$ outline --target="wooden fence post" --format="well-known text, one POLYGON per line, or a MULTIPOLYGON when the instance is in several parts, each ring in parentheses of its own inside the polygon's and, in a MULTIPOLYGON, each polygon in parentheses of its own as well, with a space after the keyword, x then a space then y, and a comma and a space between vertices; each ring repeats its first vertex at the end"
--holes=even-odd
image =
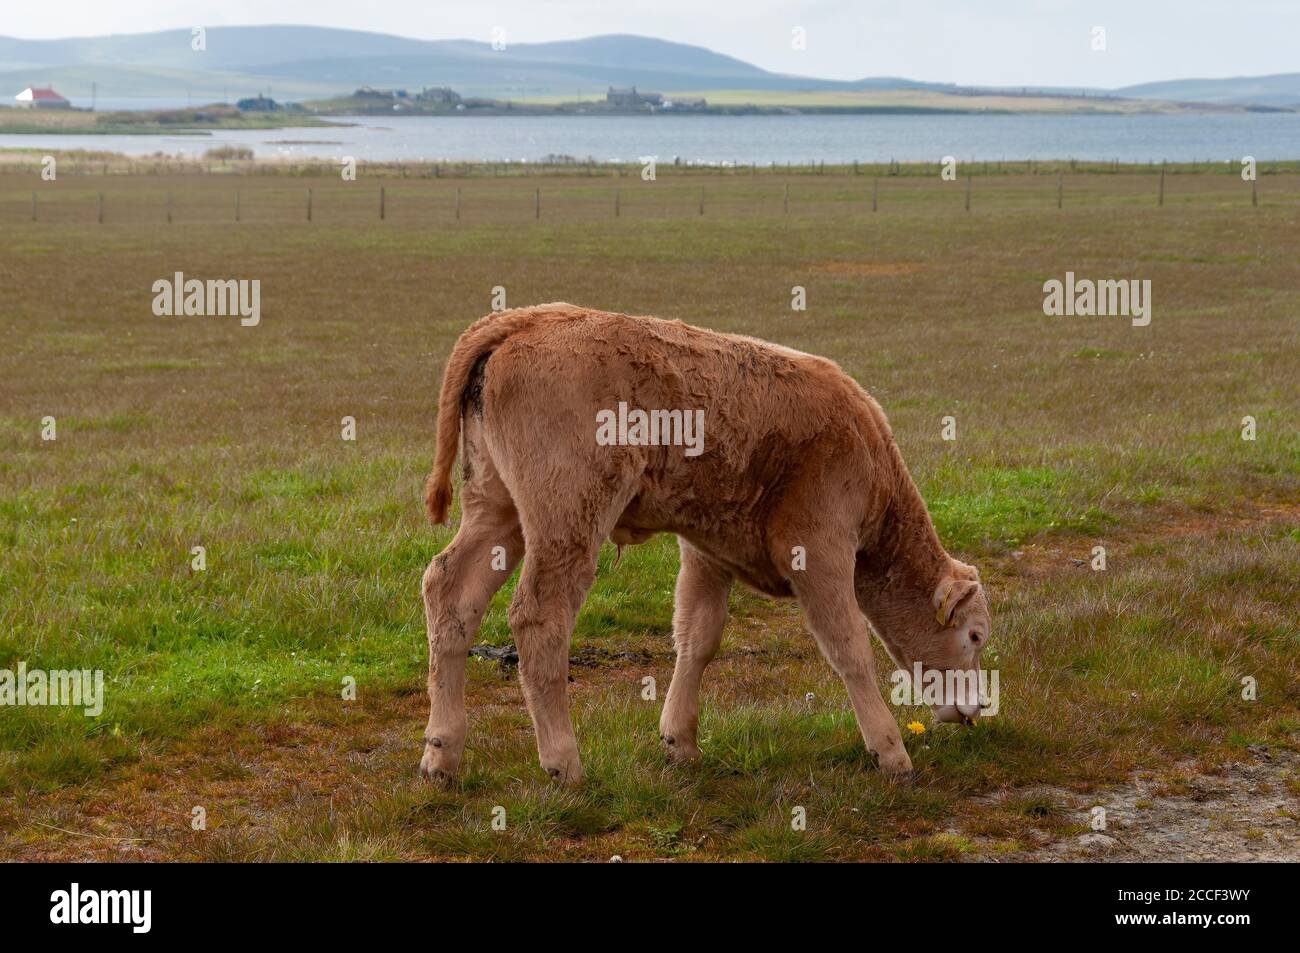
POLYGON ((971 205, 971 177, 968 173, 966 177, 965 204, 965 210, 969 213, 971 205))
POLYGON ((312 201, 313 195, 311 187, 307 188, 307 194, 306 217, 308 222, 312 221, 312 201))
POLYGON ((535 219, 540 219, 540 187, 535 190, 535 219))
POLYGON ((102 224, 104 219, 104 211, 103 194, 101 191, 98 195, 98 200, 97 205, 98 209, 97 216, 99 224, 102 224))
POLYGON ((878 194, 879 176, 873 178, 872 203, 872 211, 875 212, 878 210, 878 194))
POLYGON ((386 215, 386 189, 381 185, 379 197, 379 217, 381 221, 385 219, 386 215))
POLYGON ((1058 173, 1057 204, 1059 210, 1063 207, 1063 173, 1059 172, 1058 173))

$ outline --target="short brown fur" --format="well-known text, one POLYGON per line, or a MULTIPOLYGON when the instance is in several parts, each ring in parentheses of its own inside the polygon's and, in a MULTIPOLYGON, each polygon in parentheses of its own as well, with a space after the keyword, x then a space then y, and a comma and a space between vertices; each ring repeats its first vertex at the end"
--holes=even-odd
MULTIPOLYGON (((698 692, 703 671, 719 646, 731 583, 737 579, 764 593, 797 598, 822 652, 844 681, 867 746, 888 774, 903 775, 912 769, 895 720, 877 689, 867 619, 901 669, 975 670, 989 630, 987 603, 975 570, 945 553, 878 404, 831 361, 748 337, 710 332, 683 323, 551 304, 490 314, 471 325, 456 342, 444 373, 439 407, 437 452, 425 495, 431 521, 446 522, 452 499, 452 470, 462 436, 465 471, 461 529, 425 572, 423 588, 429 634, 431 711, 422 766, 425 775, 450 781, 458 768, 465 740, 464 663, 487 603, 523 557, 525 564, 508 614, 520 657, 521 684, 534 721, 541 763, 555 778, 576 783, 582 773, 567 703, 568 646, 574 618, 595 575, 597 553, 605 538, 623 546, 665 531, 677 534, 682 557, 673 614, 677 661, 659 727, 669 754, 680 761, 697 757, 698 692), (703 411, 703 449, 692 457, 680 446, 603 446, 596 440, 598 412, 615 410, 622 401, 631 409, 703 411)), ((936 711, 942 720, 973 720, 979 708, 949 698, 936 711)))

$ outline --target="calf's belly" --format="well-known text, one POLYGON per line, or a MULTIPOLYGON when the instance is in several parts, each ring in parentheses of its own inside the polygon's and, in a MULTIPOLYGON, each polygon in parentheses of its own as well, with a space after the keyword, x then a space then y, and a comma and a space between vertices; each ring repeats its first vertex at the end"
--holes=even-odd
POLYGON ((703 519, 693 517, 690 506, 676 512, 670 507, 648 508, 639 497, 626 509, 608 538, 619 546, 640 544, 660 532, 670 532, 681 537, 751 588, 773 597, 790 597, 792 593, 789 581, 779 567, 773 564, 767 552, 764 525, 760 522, 721 518, 714 513, 703 519))

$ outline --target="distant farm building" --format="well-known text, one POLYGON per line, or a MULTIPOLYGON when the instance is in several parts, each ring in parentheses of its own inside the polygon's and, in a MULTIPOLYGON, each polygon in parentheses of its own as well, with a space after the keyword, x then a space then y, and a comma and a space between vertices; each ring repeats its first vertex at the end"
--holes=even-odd
POLYGON ((368 86, 364 86, 357 89, 354 93, 352 98, 388 100, 409 98, 408 93, 405 89, 378 89, 368 86))
POLYGON ((607 91, 606 102, 616 107, 625 108, 633 108, 641 106, 660 106, 663 102, 662 94, 650 92, 646 93, 638 92, 635 86, 627 88, 610 87, 607 91))
POLYGON ((14 97, 16 106, 23 108, 64 109, 72 108, 70 102, 51 88, 42 88, 28 87, 14 97))
POLYGON ((236 106, 241 111, 275 111, 279 109, 280 105, 272 99, 259 94, 257 97, 241 99, 237 101, 236 106))
POLYGON ((462 97, 452 89, 444 87, 427 87, 415 96, 415 100, 434 103, 457 104, 461 103, 462 97))
POLYGON ((663 105, 664 110, 685 111, 700 111, 707 108, 707 103, 705 98, 699 97, 690 97, 686 98, 675 98, 671 100, 664 100, 663 105))

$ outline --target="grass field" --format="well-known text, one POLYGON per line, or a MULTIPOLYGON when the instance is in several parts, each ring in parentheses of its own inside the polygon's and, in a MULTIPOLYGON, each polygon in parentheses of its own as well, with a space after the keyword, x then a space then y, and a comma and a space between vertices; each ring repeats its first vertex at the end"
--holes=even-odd
MULTIPOLYGON (((1098 797, 1136 771, 1216 773, 1254 747, 1300 750, 1300 175, 1290 169, 1261 176, 1258 208, 1237 175, 1170 174, 1159 206, 1156 175, 1138 170, 1065 176, 1060 210, 1055 175, 975 176, 969 213, 963 184, 920 175, 882 178, 872 212, 872 178, 834 169, 821 176, 661 174, 656 182, 583 175, 444 178, 218 175, 58 176, 11 168, 0 181, 0 668, 103 669, 106 701, 98 719, 64 708, 0 708, 0 857, 31 859, 927 859, 1013 857, 1085 829, 1051 797, 1021 793, 1046 783, 1098 797), (426 660, 419 576, 451 534, 424 524, 420 489, 433 451, 433 413, 441 365, 459 331, 487 310, 497 285, 511 306, 557 300, 749 333, 834 358, 880 400, 950 552, 981 567, 995 622, 986 664, 1001 672, 1001 713, 972 730, 933 724, 924 709, 898 709, 918 772, 907 787, 883 781, 865 753, 843 691, 792 608, 737 590, 721 654, 704 678, 701 763, 670 768, 659 749, 656 719, 672 666, 670 619, 676 545, 663 536, 614 558, 609 546, 575 632, 572 698, 587 782, 579 791, 554 788, 540 769, 514 672, 493 661, 470 660, 470 729, 461 785, 447 792, 418 782, 426 660), (242 328, 237 317, 154 317, 152 283, 173 276, 261 280, 261 324, 242 328), (1151 279, 1153 319, 1044 316, 1042 283, 1065 276, 1151 279), (807 311, 790 310, 794 285, 807 288, 807 311), (659 701, 642 700, 644 676, 657 679, 659 701), (341 440, 341 418, 356 418, 356 441, 341 440), (1107 548, 1106 571, 1089 568, 1097 545, 1107 548), (192 547, 206 547, 206 569, 191 569, 192 547), (807 830, 791 830, 793 808, 806 809, 807 830), (1258 680, 1257 699, 1242 699, 1245 676, 1258 680), (1255 418, 1256 440, 1242 440, 1243 417, 1255 418), (957 440, 940 437, 947 416, 956 417, 957 440)), ((479 641, 505 645, 508 585, 489 611, 479 641)), ((1300 777, 1279 778, 1294 806, 1300 777)))

